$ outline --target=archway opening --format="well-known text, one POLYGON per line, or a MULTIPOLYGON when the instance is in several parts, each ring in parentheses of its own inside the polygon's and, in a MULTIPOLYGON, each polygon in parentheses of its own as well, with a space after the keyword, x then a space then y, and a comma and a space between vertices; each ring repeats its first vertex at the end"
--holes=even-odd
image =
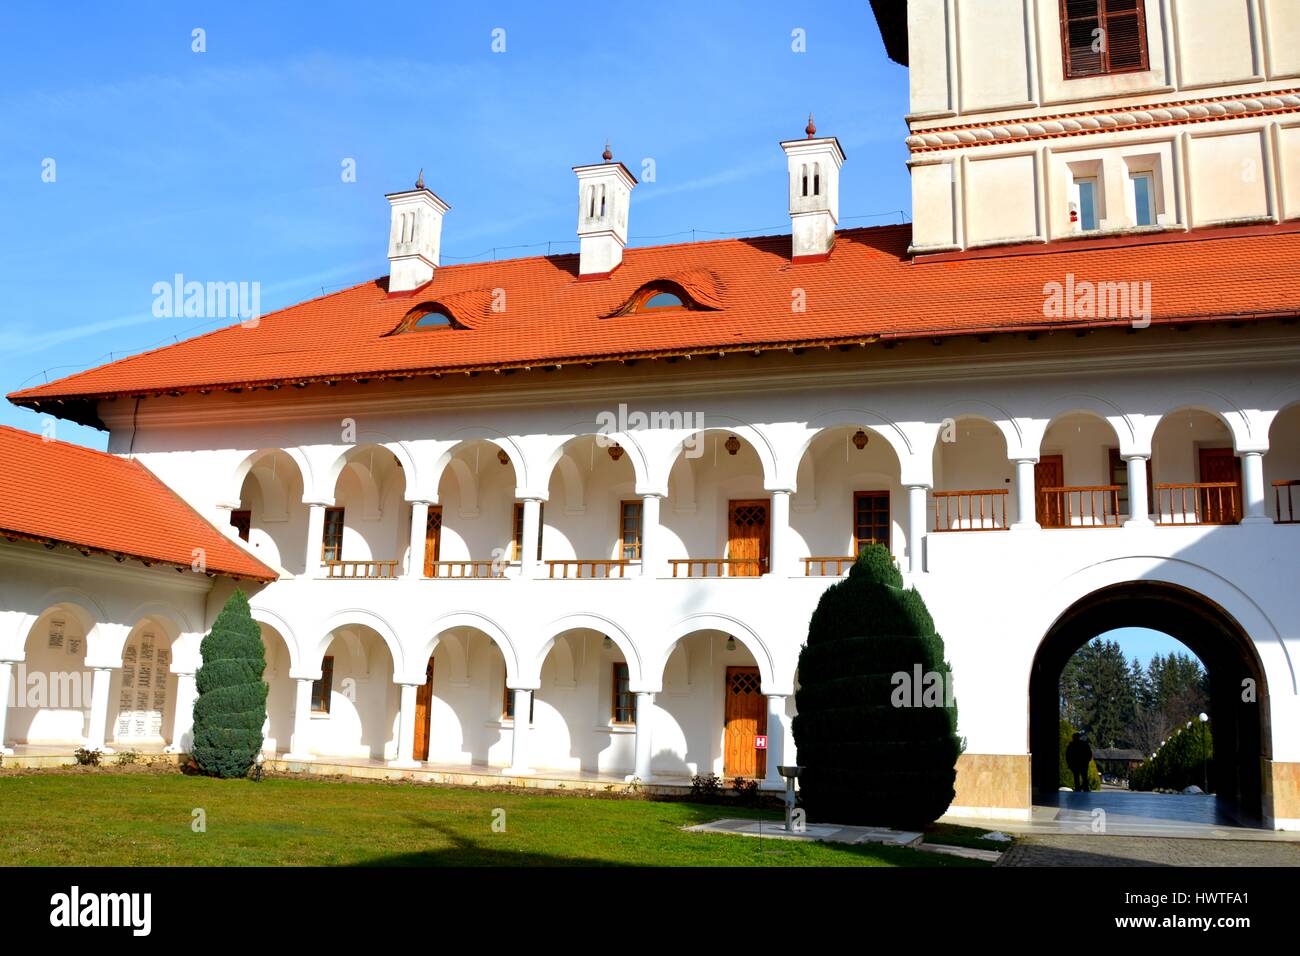
POLYGON ((240 538, 248 543, 261 560, 273 567, 282 567, 294 574, 302 574, 305 568, 308 513, 303 501, 304 483, 300 469, 292 457, 282 450, 274 449, 259 453, 245 464, 246 470, 240 487, 238 508, 232 510, 230 519, 240 538))
POLYGON ((643 531, 641 499, 635 494, 636 477, 630 454, 617 443, 602 444, 593 434, 573 438, 563 446, 549 477, 548 506, 544 510, 545 523, 544 548, 545 573, 551 577, 625 577, 627 567, 640 562, 643 531))
POLYGON ((1061 679, 1074 653, 1096 638, 1123 628, 1143 628, 1164 633, 1184 645, 1204 665, 1208 722, 1212 753, 1209 774, 1216 797, 1216 816, 1255 826, 1264 819, 1262 773, 1265 759, 1269 757, 1268 698, 1263 669, 1247 634, 1223 609, 1202 596, 1184 588, 1157 582, 1129 582, 1098 591, 1077 602, 1058 619, 1037 649, 1030 678, 1030 741, 1034 803, 1055 806, 1060 788, 1060 723, 1062 716, 1061 679))
POLYGON ((772 531, 772 497, 764 488, 764 463, 757 450, 745 437, 724 428, 711 428, 693 434, 685 440, 670 469, 667 500, 661 513, 663 544, 669 558, 670 573, 676 577, 755 577, 768 573, 772 531))
POLYGON ((901 466, 896 452, 881 432, 868 425, 851 424, 828 427, 817 434, 809 443, 798 463, 797 490, 791 500, 791 526, 805 560, 798 570, 808 576, 838 575, 846 573, 859 552, 872 543, 884 544, 900 561, 906 552, 907 494, 901 483, 901 466))
POLYGON ((762 778, 766 771, 764 753, 755 749, 755 737, 767 734, 767 700, 763 693, 761 669, 750 648, 731 632, 701 628, 681 637, 669 652, 664 669, 662 691, 656 699, 658 713, 652 769, 656 777, 715 775, 728 781, 736 777, 762 778))

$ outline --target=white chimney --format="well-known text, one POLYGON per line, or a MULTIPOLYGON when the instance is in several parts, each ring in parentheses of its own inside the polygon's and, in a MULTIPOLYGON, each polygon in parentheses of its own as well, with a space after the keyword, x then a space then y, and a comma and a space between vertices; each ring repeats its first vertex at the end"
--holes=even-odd
POLYGON ((638 181, 621 162, 615 163, 607 143, 601 164, 573 167, 578 179, 579 196, 578 234, 580 242, 579 278, 599 278, 609 274, 620 264, 627 237, 627 228, 630 193, 638 181))
POLYGON ((431 280, 439 263, 441 230, 443 217, 450 207, 424 186, 422 169, 415 189, 386 195, 391 207, 391 223, 388 256, 390 263, 389 292, 405 292, 420 287, 431 280))
POLYGON ((830 253, 839 214, 838 195, 839 173, 845 157, 836 137, 817 138, 813 118, 810 113, 805 139, 781 142, 787 156, 789 175, 789 210, 792 222, 792 257, 794 262, 818 260, 830 253))

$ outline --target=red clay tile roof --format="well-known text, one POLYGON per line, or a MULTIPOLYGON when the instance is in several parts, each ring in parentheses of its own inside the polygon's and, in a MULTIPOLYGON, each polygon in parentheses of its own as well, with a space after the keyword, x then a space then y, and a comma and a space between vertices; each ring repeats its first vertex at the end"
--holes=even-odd
POLYGON ((981 251, 953 257, 908 258, 908 225, 841 231, 827 260, 792 265, 788 235, 627 249, 622 265, 601 281, 578 281, 576 255, 541 257, 439 267, 432 282, 414 294, 387 296, 385 279, 374 280, 263 316, 255 329, 236 325, 9 395, 18 404, 93 423, 97 398, 345 379, 390 377, 879 340, 1130 325, 1130 318, 1045 317, 1045 283, 1065 282, 1068 274, 1091 282, 1150 281, 1154 324, 1293 316, 1300 310, 1300 287, 1293 278, 1300 260, 1300 229, 1289 227, 1245 227, 1202 234, 1169 233, 981 251), (671 277, 695 292, 711 309, 611 315, 645 284, 671 277), (414 306, 435 302, 470 328, 392 334, 414 306), (801 289, 805 308, 794 310, 801 289))
POLYGON ((264 581, 276 580, 277 573, 250 555, 205 520, 139 462, 63 442, 43 440, 42 436, 0 425, 0 537, 66 544, 75 548, 171 565, 190 572, 195 548, 204 549, 207 573, 264 581))

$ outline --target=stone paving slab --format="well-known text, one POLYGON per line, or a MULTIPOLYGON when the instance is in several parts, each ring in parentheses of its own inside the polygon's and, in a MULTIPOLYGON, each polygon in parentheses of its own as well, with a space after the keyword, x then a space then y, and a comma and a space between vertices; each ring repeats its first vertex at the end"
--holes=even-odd
POLYGON ((936 844, 921 843, 913 848, 921 851, 993 863, 997 862, 1003 854, 999 851, 972 847, 955 846, 936 844))
POLYGON ((802 833, 787 832, 781 823, 748 819, 726 818, 703 824, 682 828, 687 832, 720 833, 774 839, 852 844, 862 844, 871 843, 914 848, 922 839, 922 833, 882 828, 808 824, 802 833))

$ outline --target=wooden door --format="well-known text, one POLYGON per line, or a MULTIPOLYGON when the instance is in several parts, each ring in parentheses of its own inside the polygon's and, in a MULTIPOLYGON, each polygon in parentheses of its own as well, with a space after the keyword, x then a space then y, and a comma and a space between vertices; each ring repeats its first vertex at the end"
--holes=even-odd
POLYGON ((1199 449, 1199 481, 1203 483, 1222 482, 1233 482, 1237 487, 1230 489, 1201 489, 1199 502, 1200 522, 1208 524, 1225 524, 1236 523, 1241 519, 1243 498, 1240 461, 1231 447, 1199 449))
POLYGON ((767 734, 767 700, 762 693, 759 672, 756 667, 727 667, 725 689, 724 776, 763 777, 766 770, 765 751, 755 750, 755 736, 767 734))
POLYGON ((769 551, 768 500, 731 500, 729 510, 729 535, 727 557, 731 559, 748 559, 744 564, 728 566, 730 576, 758 576, 766 571, 769 551))
POLYGON ((435 577, 435 566, 439 558, 443 514, 441 506, 429 506, 426 522, 424 558, 424 577, 435 577))
POLYGON ((1043 488, 1064 487, 1064 478, 1063 455, 1042 455, 1034 470, 1036 509, 1036 519, 1043 528, 1058 528, 1064 526, 1063 505, 1063 495, 1058 493, 1044 494, 1043 488))
POLYGON ((430 742, 430 714, 433 689, 434 659, 430 657, 426 669, 426 682, 417 690, 414 738, 414 760, 428 761, 430 742))

